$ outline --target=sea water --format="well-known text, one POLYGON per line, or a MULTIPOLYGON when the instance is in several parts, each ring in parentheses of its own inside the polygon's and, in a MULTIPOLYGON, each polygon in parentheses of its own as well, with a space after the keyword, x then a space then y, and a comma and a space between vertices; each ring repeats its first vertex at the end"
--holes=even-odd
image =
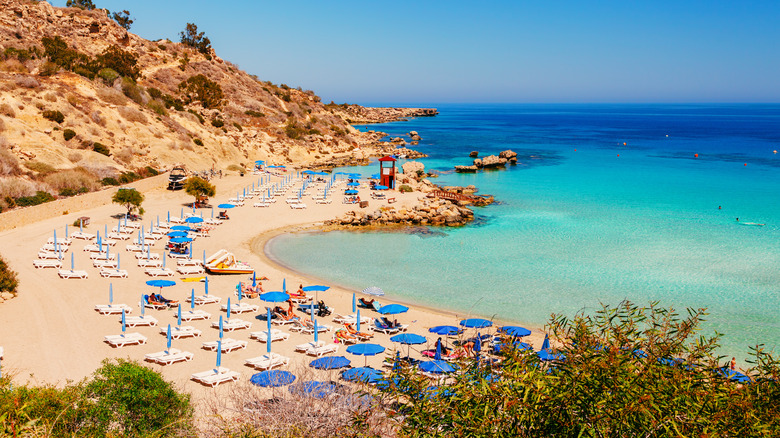
MULTIPOLYGON (((378 129, 394 137, 415 130, 424 138, 415 148, 431 156, 422 160, 427 169, 442 172, 436 184, 477 186, 482 193, 494 195, 498 203, 476 210, 476 222, 461 228, 432 228, 426 233, 370 233, 340 232, 289 234, 273 240, 265 250, 282 263, 330 282, 359 290, 369 286, 380 286, 392 298, 473 316, 496 317, 541 328, 553 313, 571 316, 578 312, 593 313, 602 303, 615 306, 625 299, 644 306, 655 300, 684 314, 685 307, 708 309, 705 333, 722 332, 721 353, 746 357, 747 346, 764 343, 769 349, 780 345, 780 239, 780 155, 780 105, 444 105, 437 116, 387 124, 360 126, 359 130, 378 129), (518 165, 474 174, 453 174, 453 166, 470 164, 469 151, 479 151, 481 157, 508 149, 518 152, 518 165)), ((379 172, 378 164, 345 169, 368 175, 379 172)))

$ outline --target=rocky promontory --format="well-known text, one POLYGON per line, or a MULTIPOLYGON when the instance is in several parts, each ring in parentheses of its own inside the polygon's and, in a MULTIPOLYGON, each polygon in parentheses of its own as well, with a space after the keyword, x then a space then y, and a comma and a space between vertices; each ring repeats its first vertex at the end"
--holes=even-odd
MULTIPOLYGON (((483 158, 475 158, 472 165, 468 166, 463 165, 455 166, 455 171, 459 173, 474 173, 481 169, 488 169, 500 167, 504 167, 506 163, 515 164, 517 163, 517 153, 510 150, 506 150, 501 152, 500 152, 498 156, 494 155, 489 155, 483 158)), ((470 157, 478 156, 476 152, 471 152, 470 157)))
POLYGON ((436 116, 439 111, 435 108, 403 108, 381 107, 364 107, 359 105, 343 104, 339 105, 331 104, 326 105, 345 119, 351 124, 384 123, 406 120, 410 118, 421 117, 429 117, 436 116))
POLYGON ((419 203, 413 207, 397 208, 392 206, 382 207, 371 212, 351 211, 336 219, 326 222, 326 225, 334 226, 359 227, 390 225, 394 224, 401 225, 461 226, 473 220, 474 214, 470 209, 450 200, 434 198, 421 198, 419 203))

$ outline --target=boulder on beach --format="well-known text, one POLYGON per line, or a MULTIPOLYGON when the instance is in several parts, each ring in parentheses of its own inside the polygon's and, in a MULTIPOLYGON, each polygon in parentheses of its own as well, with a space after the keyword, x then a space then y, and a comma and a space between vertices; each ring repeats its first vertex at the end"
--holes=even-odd
POLYGON ((403 174, 410 175, 408 176, 417 177, 418 171, 423 172, 425 168, 423 163, 416 161, 410 161, 403 164, 402 167, 403 174))

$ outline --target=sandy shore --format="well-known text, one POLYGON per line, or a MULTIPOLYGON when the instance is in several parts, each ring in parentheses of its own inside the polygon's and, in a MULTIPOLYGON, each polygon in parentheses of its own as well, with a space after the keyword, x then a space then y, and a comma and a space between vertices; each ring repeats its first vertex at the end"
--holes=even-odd
MULTIPOLYGON (((142 361, 145 354, 165 350, 166 339, 160 332, 160 326, 176 325, 176 312, 172 310, 145 310, 160 321, 157 327, 128 328, 128 332, 139 332, 148 338, 147 344, 116 349, 104 342, 104 335, 121 334, 120 316, 101 316, 94 309, 95 304, 108 304, 109 285, 113 284, 114 304, 124 303, 133 307, 132 315, 140 315, 139 301, 142 295, 158 291, 144 283, 150 279, 136 263, 135 257, 124 249, 128 241, 121 241, 111 250, 121 255, 121 268, 129 271, 128 279, 103 279, 82 249, 87 243, 76 239, 62 262, 69 269, 71 253, 75 255, 75 267, 89 272, 89 279, 60 279, 55 269, 34 269, 33 264, 39 249, 56 229, 58 237, 65 237, 65 224, 72 224, 77 217, 89 216, 92 221, 87 231, 103 233, 105 225, 116 227, 116 220, 110 217, 125 210, 120 206, 109 204, 33 223, 0 234, 0 250, 12 269, 18 272, 20 284, 18 297, 0 304, 0 346, 4 347, 3 372, 13 373, 20 382, 64 384, 67 380, 79 380, 90 375, 105 358, 126 358, 142 361)), ((323 284, 318 280, 290 270, 273 262, 261 252, 267 240, 281 233, 310 228, 358 206, 341 204, 341 196, 335 195, 333 204, 316 204, 309 199, 305 210, 293 210, 281 199, 268 208, 254 208, 250 199, 245 206, 230 210, 231 219, 211 230, 211 236, 194 240, 194 253, 197 258, 205 251, 209 255, 224 247, 256 269, 258 276, 266 276, 270 280, 262 282, 265 291, 281 290, 284 278, 292 291, 300 284, 323 284)), ((210 326, 222 313, 217 303, 197 307, 212 314, 209 320, 184 323, 201 330, 203 336, 172 341, 174 348, 194 353, 194 360, 168 366, 150 365, 197 399, 213 391, 190 380, 190 374, 214 368, 216 353, 201 349, 202 342, 218 340, 218 331, 210 326)), ((250 338, 250 331, 265 330, 266 322, 255 319, 256 312, 233 316, 253 323, 251 329, 228 332, 225 337, 248 341, 248 348, 222 355, 222 366, 241 373, 241 380, 246 380, 257 371, 244 365, 245 359, 266 354, 266 345, 250 338)), ((182 191, 171 192, 159 187, 145 192, 145 227, 159 216, 163 222, 168 211, 174 216, 179 216, 181 208, 193 199, 182 191)), ((397 316, 400 323, 409 324, 409 332, 425 335, 432 345, 436 338, 426 330, 432 326, 457 323, 457 316, 415 306, 406 313, 397 316)), ((332 318, 336 314, 350 314, 353 291, 335 287, 319 295, 335 312, 319 321, 337 328, 332 318)), ((292 333, 287 341, 272 343, 273 351, 291 358, 291 367, 301 367, 313 358, 293 351, 295 346, 313 340, 311 335, 292 333)), ((257 180, 257 176, 236 176, 214 180, 218 192, 211 202, 215 206, 257 180)), ((245 275, 210 276, 210 294, 235 301, 236 283, 250 279, 245 275)), ((189 310, 189 303, 184 302, 194 288, 197 296, 203 293, 204 283, 178 281, 184 276, 176 275, 177 285, 163 290, 163 296, 183 302, 183 310, 189 310)), ((397 194, 396 207, 416 203, 419 193, 397 194)), ((376 334, 373 340, 391 350, 399 347, 382 334, 376 334)), ((356 366, 363 366, 364 358, 348 354, 342 344, 338 353, 346 356, 356 366)), ((368 357, 368 365, 380 368, 384 355, 368 357)), ((162 253, 164 238, 153 246, 152 252, 162 253)), ((333 342, 333 330, 320 336, 322 340, 333 342)), ((536 332, 529 340, 538 347, 542 340, 536 332)), ((264 308, 267 303, 255 299, 246 301, 264 308)), ((380 201, 370 200, 370 209, 375 209, 380 201)), ((390 296, 379 300, 384 304, 393 302, 390 296)), ((168 259, 168 267, 175 269, 175 261, 168 259)), ((363 316, 376 316, 373 311, 364 311, 363 316)), ((211 210, 204 210, 204 216, 211 216, 211 210)))

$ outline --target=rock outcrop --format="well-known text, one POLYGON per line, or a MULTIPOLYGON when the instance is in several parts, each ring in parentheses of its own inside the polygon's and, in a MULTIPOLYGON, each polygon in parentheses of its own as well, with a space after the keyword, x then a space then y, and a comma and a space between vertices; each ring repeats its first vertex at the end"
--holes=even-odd
POLYGON ((469 155, 469 157, 473 158, 477 158, 479 154, 479 152, 477 151, 471 151, 469 155))
POLYGON ((505 158, 501 158, 495 155, 490 155, 480 159, 475 159, 473 164, 478 168, 491 168, 504 166, 508 160, 505 158))
POLYGON ((402 165, 402 172, 405 174, 410 176, 414 178, 418 178, 418 175, 423 175, 425 170, 424 164, 418 161, 408 161, 402 165))
POLYGON ((418 142, 423 139, 419 136, 419 135, 417 131, 410 131, 408 134, 408 135, 412 141, 414 141, 418 142))
POLYGON ((334 113, 339 115, 352 124, 377 123, 383 123, 406 120, 417 117, 429 117, 436 116, 439 112, 434 108, 412 108, 364 107, 357 105, 341 104, 343 105, 329 104, 328 106, 334 113))
POLYGON ((407 225, 460 226, 464 225, 473 220, 475 214, 469 209, 449 200, 424 198, 420 204, 412 208, 406 208, 384 207, 369 213, 360 211, 351 211, 336 219, 326 222, 326 225, 334 226, 349 227, 383 226, 396 224, 407 225))

